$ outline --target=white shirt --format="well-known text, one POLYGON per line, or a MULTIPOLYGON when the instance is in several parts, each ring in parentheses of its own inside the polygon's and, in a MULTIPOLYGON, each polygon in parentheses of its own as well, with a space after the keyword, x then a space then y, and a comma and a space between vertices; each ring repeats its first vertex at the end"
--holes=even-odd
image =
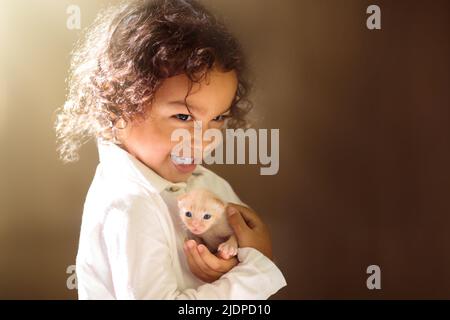
POLYGON ((189 269, 183 248, 183 244, 186 236, 182 228, 176 205, 176 196, 197 187, 206 187, 228 202, 243 204, 225 180, 199 164, 186 183, 172 183, 164 179, 123 149, 112 143, 98 142, 100 162, 88 192, 84 207, 76 266, 79 299, 256 299, 266 299, 287 284, 281 272, 273 262, 256 249, 247 247, 238 249, 239 264, 213 283, 205 283, 194 276, 189 269))

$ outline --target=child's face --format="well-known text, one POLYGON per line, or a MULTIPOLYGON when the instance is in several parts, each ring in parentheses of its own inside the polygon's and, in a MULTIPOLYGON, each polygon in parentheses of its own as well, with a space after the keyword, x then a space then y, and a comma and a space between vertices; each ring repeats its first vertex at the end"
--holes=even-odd
MULTIPOLYGON (((129 124, 125 130, 122 140, 126 150, 161 176, 172 182, 185 182, 193 172, 196 165, 181 165, 175 163, 171 156, 172 150, 180 141, 171 141, 172 132, 177 129, 187 129, 191 134, 193 141, 194 131, 194 121, 201 122, 203 132, 208 129, 213 128, 219 129, 223 127, 226 116, 230 114, 229 110, 237 90, 238 82, 235 71, 225 72, 214 70, 209 72, 205 80, 198 84, 194 84, 186 101, 193 116, 190 116, 184 102, 189 89, 189 82, 186 75, 180 75, 167 79, 156 93, 154 100, 148 111, 148 116, 145 120, 137 119, 129 124)), ((191 156, 194 155, 193 142, 192 142, 191 156)), ((211 142, 203 142, 203 148, 211 142)))

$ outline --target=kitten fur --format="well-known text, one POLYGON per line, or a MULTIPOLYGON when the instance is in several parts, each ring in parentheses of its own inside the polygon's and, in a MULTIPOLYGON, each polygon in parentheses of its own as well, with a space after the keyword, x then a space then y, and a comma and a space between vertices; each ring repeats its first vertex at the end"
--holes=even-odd
POLYGON ((225 213, 226 203, 213 193, 205 189, 195 189, 179 196, 177 199, 180 217, 187 232, 188 238, 196 240, 199 243, 205 244, 212 253, 218 252, 221 257, 225 259, 229 259, 237 254, 238 243, 233 231, 229 224, 225 213))

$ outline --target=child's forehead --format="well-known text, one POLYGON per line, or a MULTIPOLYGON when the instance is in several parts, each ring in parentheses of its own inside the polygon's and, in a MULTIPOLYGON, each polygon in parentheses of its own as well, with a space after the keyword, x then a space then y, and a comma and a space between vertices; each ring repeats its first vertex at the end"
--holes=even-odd
POLYGON ((199 114, 203 114, 209 111, 214 111, 225 112, 232 102, 236 94, 238 83, 237 77, 235 71, 224 72, 216 71, 210 71, 200 83, 191 83, 186 75, 179 75, 166 79, 156 93, 154 101, 162 104, 171 106, 178 109, 185 108, 186 101, 190 110, 199 114))

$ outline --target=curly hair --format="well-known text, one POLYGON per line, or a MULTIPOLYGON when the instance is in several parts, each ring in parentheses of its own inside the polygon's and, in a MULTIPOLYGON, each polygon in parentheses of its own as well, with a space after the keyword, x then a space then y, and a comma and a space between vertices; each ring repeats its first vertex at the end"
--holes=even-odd
POLYGON ((238 88, 231 106, 231 117, 226 124, 228 128, 249 127, 246 117, 253 105, 248 98, 250 84, 246 77, 247 69, 243 50, 238 42, 222 23, 195 0, 138 0, 107 8, 100 13, 82 38, 76 45, 72 55, 66 102, 57 112, 55 125, 58 155, 65 163, 78 160, 78 151, 81 146, 92 138, 100 138, 115 142, 113 131, 119 120, 126 124, 138 117, 145 117, 146 108, 150 105, 156 92, 166 78, 182 74, 186 74, 191 84, 200 82, 214 66, 219 66, 222 71, 235 71, 238 79, 238 88))

